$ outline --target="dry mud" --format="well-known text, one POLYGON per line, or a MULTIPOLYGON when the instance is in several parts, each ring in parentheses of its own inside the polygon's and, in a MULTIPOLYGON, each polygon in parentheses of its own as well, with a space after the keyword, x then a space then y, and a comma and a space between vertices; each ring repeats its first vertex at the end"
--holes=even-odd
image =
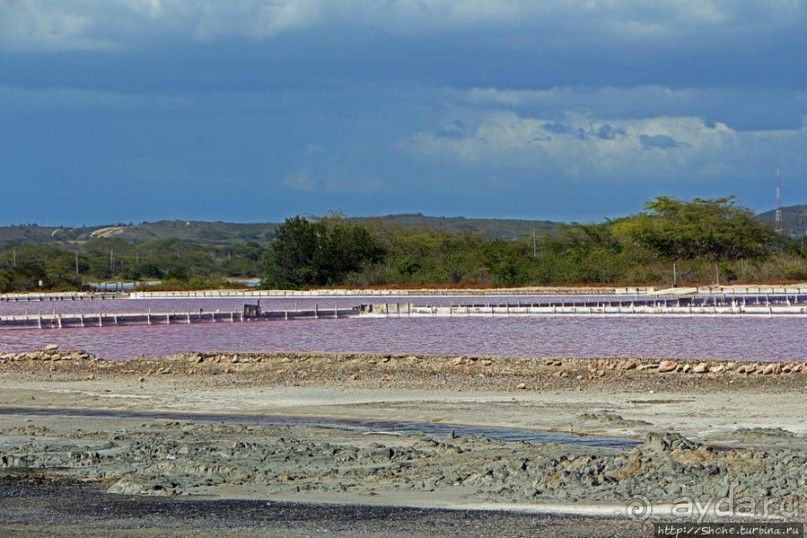
MULTIPOLYGON (((432 514, 446 526, 465 524, 467 509, 507 511, 500 519, 481 517, 467 535, 521 535, 526 528, 560 536, 572 536, 571 520, 582 536, 636 536, 646 517, 690 519, 728 517, 803 520, 807 497, 807 425, 804 420, 807 369, 803 363, 774 364, 689 361, 595 360, 321 354, 190 353, 162 358, 140 358, 126 363, 100 360, 86 353, 52 349, 0 357, 0 493, 26 483, 30 494, 89 486, 93 495, 145 503, 147 499, 232 502, 307 503, 363 507, 362 525, 341 530, 358 535, 405 535, 401 527, 377 527, 373 510, 411 510, 451 509, 432 514), (344 420, 375 420, 521 428, 635 440, 631 447, 616 448, 498 441, 483 437, 432 436, 385 431, 368 432, 303 425, 282 426, 261 424, 258 419, 267 415, 344 420), (183 413, 180 420, 166 420, 160 413, 183 413), (598 526, 590 515, 608 518, 598 526), (547 519, 546 513, 566 514, 561 518, 547 519), (104 415, 80 412, 106 410, 104 415)), ((35 529, 35 509, 27 519, 13 510, 0 518, 0 528, 35 529)), ((428 536, 428 520, 414 517, 413 529, 428 536)), ((313 515, 295 528, 311 530, 318 519, 313 515)), ((65 521, 65 533, 82 523, 65 521)), ((271 519, 288 533, 294 527, 271 519)))

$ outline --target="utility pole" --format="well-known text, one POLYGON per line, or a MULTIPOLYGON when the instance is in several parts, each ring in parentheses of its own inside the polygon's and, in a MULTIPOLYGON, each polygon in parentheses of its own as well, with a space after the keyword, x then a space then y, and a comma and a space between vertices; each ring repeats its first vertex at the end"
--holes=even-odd
POLYGON ((783 234, 783 219, 781 206, 780 185, 780 166, 779 159, 777 159, 776 196, 775 224, 774 228, 776 233, 783 234))
POLYGON ((537 249, 536 234, 536 230, 534 227, 532 236, 533 248, 533 258, 537 258, 537 249))
POLYGON ((79 264, 78 251, 76 248, 75 255, 75 268, 76 274, 78 277, 79 273, 79 264))

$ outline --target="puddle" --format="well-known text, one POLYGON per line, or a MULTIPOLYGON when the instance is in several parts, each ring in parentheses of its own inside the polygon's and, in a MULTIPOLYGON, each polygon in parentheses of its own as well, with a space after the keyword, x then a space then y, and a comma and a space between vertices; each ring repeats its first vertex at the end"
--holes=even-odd
POLYGON ((526 429, 434 423, 367 420, 352 420, 311 417, 298 417, 273 415, 219 414, 197 414, 193 413, 76 409, 59 409, 0 407, 0 415, 13 415, 59 417, 155 420, 168 420, 212 423, 260 425, 305 426, 387 434, 423 434, 435 438, 480 436, 495 440, 536 444, 555 443, 570 446, 622 449, 630 449, 642 443, 638 440, 629 438, 594 436, 526 429))

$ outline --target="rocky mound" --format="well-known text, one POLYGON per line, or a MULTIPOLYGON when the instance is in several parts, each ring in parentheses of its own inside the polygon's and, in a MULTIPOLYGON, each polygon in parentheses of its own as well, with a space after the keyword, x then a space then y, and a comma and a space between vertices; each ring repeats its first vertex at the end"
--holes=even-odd
MULTIPOLYGON (((37 469, 45 473, 59 473, 73 477, 109 481, 109 492, 151 495, 198 495, 242 488, 266 497, 304 492, 315 493, 373 495, 404 491, 426 496, 434 492, 451 492, 469 502, 548 503, 627 503, 636 498, 668 503, 684 496, 697 499, 741 498, 787 500, 792 503, 807 502, 807 454, 787 449, 764 450, 752 449, 717 450, 690 441, 677 434, 649 434, 642 445, 628 451, 577 449, 562 446, 499 442, 483 438, 436 439, 422 436, 351 436, 334 441, 321 432, 303 428, 177 423, 148 423, 136 431, 115 433, 105 441, 53 440, 47 430, 32 429, 24 432, 28 437, 15 444, 7 443, 0 452, 0 469, 37 469)), ((24 433, 10 430, 4 436, 24 433)), ((84 431, 83 435, 92 438, 97 436, 84 431)))

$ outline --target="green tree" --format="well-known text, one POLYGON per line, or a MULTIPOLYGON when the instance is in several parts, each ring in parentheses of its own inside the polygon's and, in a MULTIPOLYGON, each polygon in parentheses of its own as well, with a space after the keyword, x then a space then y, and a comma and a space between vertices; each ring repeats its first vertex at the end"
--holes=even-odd
POLYGON ((719 263, 728 260, 736 260, 760 257, 767 253, 772 245, 777 243, 777 237, 772 228, 756 219, 750 211, 737 205, 732 197, 712 199, 695 199, 689 202, 663 196, 645 204, 646 211, 635 216, 623 219, 614 225, 614 231, 617 235, 649 249, 659 255, 672 261, 675 274, 675 261, 705 258, 714 264, 716 281, 719 285, 719 263))
POLYGON ((284 289, 294 289, 310 286, 342 284, 349 273, 360 270, 365 264, 371 264, 380 261, 384 254, 383 250, 369 233, 360 226, 348 223, 334 217, 312 222, 303 217, 296 216, 285 221, 276 231, 275 239, 269 246, 264 261, 265 270, 263 283, 265 287, 284 289))
POLYGON ((285 289, 296 289, 307 285, 318 284, 321 280, 319 273, 323 238, 327 230, 323 224, 311 222, 301 216, 288 219, 277 229, 274 241, 270 244, 266 256, 265 263, 264 286, 272 288, 285 289))
POLYGON ((338 221, 327 226, 322 242, 320 264, 320 278, 325 280, 323 284, 340 284, 346 275, 352 272, 360 270, 365 264, 373 264, 383 259, 384 251, 366 229, 360 226, 338 221))

